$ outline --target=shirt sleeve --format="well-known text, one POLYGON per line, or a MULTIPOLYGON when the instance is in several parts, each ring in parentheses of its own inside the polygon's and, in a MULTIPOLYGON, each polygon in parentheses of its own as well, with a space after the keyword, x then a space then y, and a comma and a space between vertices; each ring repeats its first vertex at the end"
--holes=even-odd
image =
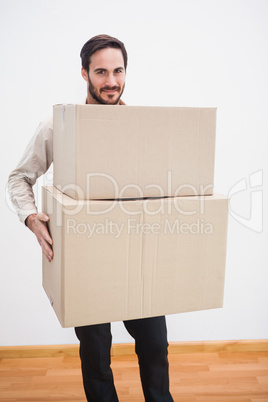
POLYGON ((24 222, 29 215, 37 212, 33 190, 33 186, 36 182, 37 178, 46 172, 52 163, 53 155, 53 119, 51 118, 40 123, 33 137, 29 143, 23 155, 16 168, 10 173, 8 181, 8 190, 11 201, 18 215, 21 222, 24 222))

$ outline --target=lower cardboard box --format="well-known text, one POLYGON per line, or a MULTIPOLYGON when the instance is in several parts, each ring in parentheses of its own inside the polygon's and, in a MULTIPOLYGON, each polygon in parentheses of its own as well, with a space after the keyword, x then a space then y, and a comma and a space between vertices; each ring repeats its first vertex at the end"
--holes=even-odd
POLYGON ((54 187, 42 187, 43 211, 50 216, 49 228, 53 241, 54 259, 49 263, 43 256, 43 286, 62 327, 78 326, 209 309, 223 307, 223 301, 227 234, 228 199, 222 195, 126 200, 77 201, 62 193, 54 187))

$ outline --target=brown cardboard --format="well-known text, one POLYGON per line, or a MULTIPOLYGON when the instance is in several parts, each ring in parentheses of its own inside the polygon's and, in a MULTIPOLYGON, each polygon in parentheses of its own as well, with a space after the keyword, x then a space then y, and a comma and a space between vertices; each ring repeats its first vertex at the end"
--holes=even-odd
POLYGON ((53 141, 54 185, 63 192, 75 199, 103 199, 199 195, 213 195, 214 160, 216 121, 216 108, 150 107, 95 105, 55 105, 54 110, 54 137, 53 141))
POLYGON ((223 307, 223 302, 226 246, 228 201, 225 196, 218 195, 199 197, 177 197, 141 200, 109 201, 77 201, 63 194, 54 187, 44 187, 43 192, 43 211, 50 216, 49 229, 54 241, 54 259, 49 263, 43 257, 43 286, 63 327, 77 326, 208 309, 223 307))

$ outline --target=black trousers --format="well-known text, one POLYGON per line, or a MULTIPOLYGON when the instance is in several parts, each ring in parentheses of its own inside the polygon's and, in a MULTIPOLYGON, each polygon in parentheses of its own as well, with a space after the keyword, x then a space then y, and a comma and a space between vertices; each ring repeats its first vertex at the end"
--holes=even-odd
MULTIPOLYGON (((151 318, 123 321, 128 332, 135 340, 135 348, 138 358, 142 387, 146 402, 172 402, 173 399, 169 391, 169 380, 167 351, 168 343, 165 317, 155 317, 151 318)), ((118 399, 114 384, 112 371, 110 365, 111 363, 110 352, 112 341, 110 323, 78 327, 74 329, 80 342, 80 354, 84 387, 88 402, 116 402, 118 399)))

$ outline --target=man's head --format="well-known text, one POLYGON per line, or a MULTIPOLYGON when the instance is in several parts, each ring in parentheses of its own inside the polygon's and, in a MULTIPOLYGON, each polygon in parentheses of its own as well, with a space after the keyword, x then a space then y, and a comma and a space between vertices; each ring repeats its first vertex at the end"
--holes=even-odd
POLYGON ((83 47, 80 54, 82 63, 82 76, 87 82, 88 89, 87 102, 90 103, 113 104, 118 104, 119 101, 124 89, 125 83, 125 78, 127 63, 127 53, 123 43, 117 39, 107 35, 99 35, 90 39, 83 47))

